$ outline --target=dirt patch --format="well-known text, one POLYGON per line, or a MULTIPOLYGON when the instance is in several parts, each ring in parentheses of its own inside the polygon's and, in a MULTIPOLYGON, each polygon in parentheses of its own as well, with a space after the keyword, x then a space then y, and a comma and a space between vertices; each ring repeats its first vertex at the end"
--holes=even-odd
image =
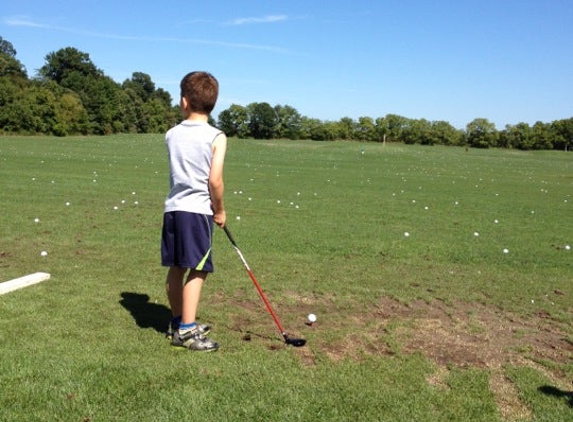
MULTIPOLYGON (((334 297, 303 297, 292 292, 275 311, 285 318, 284 322, 293 337, 308 337, 309 346, 296 349, 303 365, 314 366, 317 358, 321 354, 336 362, 345 359, 361 360, 365 355, 376 356, 421 353, 436 364, 436 370, 426 381, 437 388, 449 389, 447 379, 452 368, 483 368, 490 372, 490 387, 501 415, 507 422, 528 419, 532 411, 521 401, 514 385, 505 375, 504 366, 509 365, 533 367, 549 379, 555 387, 567 392, 571 390, 571 382, 562 370, 564 366, 573 362, 573 336, 569 325, 551 319, 549 315, 542 312, 526 317, 518 316, 504 310, 482 304, 465 302, 445 303, 437 300, 430 303, 419 301, 406 304, 387 298, 380 299, 376 306, 339 305, 334 297), (313 326, 305 325, 304 317, 311 312, 316 313, 319 319, 313 326)), ((237 308, 242 310, 242 317, 237 316, 235 330, 241 332, 241 327, 248 326, 251 331, 244 341, 260 341, 268 343, 267 347, 272 350, 281 350, 288 347, 278 342, 269 330, 270 318, 261 305, 239 296, 234 297, 237 308)))
POLYGON ((566 337, 559 324, 545 316, 535 316, 528 318, 519 318, 499 309, 479 304, 459 302, 452 305, 447 305, 439 301, 428 303, 420 301, 407 305, 397 303, 389 299, 383 299, 380 305, 381 309, 388 309, 387 316, 409 321, 411 325, 397 328, 396 332, 401 337, 405 352, 421 352, 440 366, 473 367, 497 369, 506 364, 521 362, 526 358, 537 362, 547 360, 561 364, 570 363, 573 355, 573 345, 566 337))
MULTIPOLYGON (((450 305, 437 300, 432 302, 417 301, 407 304, 388 298, 381 298, 376 306, 358 306, 341 310, 334 298, 323 298, 303 297, 292 293, 274 310, 284 318, 283 323, 288 326, 290 336, 296 337, 308 334, 313 337, 311 348, 318 352, 323 352, 335 362, 347 358, 360 359, 360 355, 390 355, 398 353, 421 353, 441 367, 471 367, 499 369, 508 364, 523 365, 527 360, 537 365, 541 362, 552 362, 561 365, 573 362, 573 345, 566 324, 557 322, 543 312, 525 318, 491 306, 475 303, 457 302, 450 305), (319 319, 313 327, 305 326, 304 316, 311 312, 317 313, 319 319), (290 325, 294 315, 298 320, 295 325, 290 325)), ((260 303, 237 294, 229 306, 242 311, 234 317, 235 323, 231 329, 240 331, 248 327, 253 336, 268 338, 254 334, 259 331, 266 334, 272 321, 260 303)))

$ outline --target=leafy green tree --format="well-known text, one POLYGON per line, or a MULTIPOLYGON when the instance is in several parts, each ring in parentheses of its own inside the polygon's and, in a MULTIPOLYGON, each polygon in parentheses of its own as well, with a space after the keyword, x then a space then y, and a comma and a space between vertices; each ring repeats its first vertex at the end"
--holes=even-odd
POLYGON ((154 95, 155 91, 155 85, 150 76, 147 74, 140 72, 133 72, 131 79, 128 79, 123 82, 122 87, 125 90, 129 89, 136 93, 139 98, 145 103, 154 95))
POLYGON ((288 105, 283 106, 281 105, 276 105, 274 109, 276 120, 273 137, 281 139, 298 139, 300 132, 301 116, 296 109, 288 105))
POLYGON ((533 142, 532 141, 531 149, 542 150, 553 149, 553 143, 552 141, 555 137, 550 124, 548 124, 538 121, 533 126, 531 129, 533 142))
POLYGON ((519 123, 516 125, 506 125, 505 130, 500 133, 498 146, 505 148, 515 148, 523 150, 528 150, 533 148, 534 141, 532 129, 527 123, 519 123))
POLYGON ((64 87, 76 90, 81 87, 77 86, 78 76, 85 78, 91 78, 96 79, 103 76, 103 72, 95 66, 89 57, 89 54, 82 52, 72 47, 67 47, 50 53, 45 56, 45 64, 39 70, 39 74, 44 78, 54 81, 64 87))
POLYGON ((417 119, 408 119, 406 124, 402 127, 402 139, 404 143, 408 144, 412 144, 433 145, 435 140, 431 135, 430 128, 431 130, 430 122, 425 119, 415 120, 417 119))
POLYGON ((376 133, 377 139, 375 139, 379 142, 385 143, 389 132, 388 120, 384 117, 379 117, 375 119, 376 133))
POLYGON ((275 126, 277 120, 274 109, 266 102, 260 103, 252 103, 247 106, 248 118, 248 125, 251 135, 256 139, 271 139, 273 135, 275 126))
POLYGON ((358 122, 355 127, 353 138, 357 140, 368 142, 375 141, 377 137, 376 128, 373 118, 369 117, 363 116, 358 118, 358 122))
POLYGON ((320 133, 323 122, 316 118, 310 118, 304 115, 301 119, 301 131, 300 133, 301 139, 313 139, 313 133, 315 137, 320 133))
POLYGON ((399 142, 403 141, 403 132, 407 124, 409 119, 405 117, 399 115, 393 114, 387 114, 384 118, 386 122, 387 137, 389 141, 395 142, 399 142))
POLYGON ((498 134, 494 124, 485 118, 477 118, 466 125, 466 137, 469 146, 477 148, 488 148, 496 145, 498 134))
POLYGON ((356 124, 352 118, 348 117, 344 117, 339 120, 337 127, 337 139, 346 140, 353 139, 356 124))
POLYGON ((457 129, 449 123, 445 121, 435 121, 431 123, 431 136, 436 144, 451 146, 461 145, 463 141, 463 132, 457 129))
POLYGON ((248 124, 248 113, 246 108, 236 104, 232 104, 229 108, 219 113, 218 120, 218 127, 225 132, 227 136, 232 137, 246 138, 250 135, 248 124))
POLYGON ((10 76, 17 77, 23 79, 27 79, 27 74, 25 68, 16 58, 17 53, 12 44, 8 41, 0 37, 0 77, 10 76))
POLYGON ((573 148, 573 118, 554 121, 551 125, 552 131, 554 137, 553 148, 562 150, 569 151, 573 148))
POLYGON ((0 35, 0 54, 4 54, 10 57, 15 57, 17 53, 12 43, 6 40, 2 37, 0 35))

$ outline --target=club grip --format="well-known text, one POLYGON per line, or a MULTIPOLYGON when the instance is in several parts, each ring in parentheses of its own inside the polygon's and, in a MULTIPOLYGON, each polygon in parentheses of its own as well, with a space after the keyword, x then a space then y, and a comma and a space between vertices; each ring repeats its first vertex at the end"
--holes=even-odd
POLYGON ((224 230, 229 240, 232 244, 233 246, 237 247, 237 245, 230 231, 227 226, 226 224, 224 227, 223 225, 223 230, 224 230))

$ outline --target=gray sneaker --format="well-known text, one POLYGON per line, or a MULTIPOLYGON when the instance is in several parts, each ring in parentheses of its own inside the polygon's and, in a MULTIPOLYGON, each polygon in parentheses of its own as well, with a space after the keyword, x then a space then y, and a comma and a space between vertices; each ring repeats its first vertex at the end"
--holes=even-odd
POLYGON ((173 347, 184 348, 189 350, 200 351, 214 351, 218 350, 218 344, 204 336, 196 330, 193 330, 181 336, 176 330, 172 338, 171 343, 173 347))
MULTIPOLYGON (((173 321, 170 321, 168 328, 165 335, 167 339, 171 340, 173 337, 175 332, 177 332, 179 328, 179 324, 173 323, 173 321)), ((200 334, 204 335, 208 334, 211 330, 211 325, 201 324, 197 323, 197 329, 200 334)))

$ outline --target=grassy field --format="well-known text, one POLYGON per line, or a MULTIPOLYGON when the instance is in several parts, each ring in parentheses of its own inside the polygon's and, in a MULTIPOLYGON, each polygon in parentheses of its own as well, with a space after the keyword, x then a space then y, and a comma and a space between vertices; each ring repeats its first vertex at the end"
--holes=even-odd
POLYGON ((573 155, 561 152, 528 152, 352 143, 230 140, 226 166, 226 204, 230 229, 289 334, 309 340, 304 348, 286 347, 223 231, 217 229, 214 242, 216 271, 205 285, 200 312, 200 320, 214 325, 212 337, 222 345, 219 353, 205 354, 173 351, 162 334, 170 315, 164 291, 165 272, 158 259, 163 200, 168 189, 168 167, 162 135, 125 136, 70 138, 0 137, 0 282, 42 270, 51 274, 50 281, 0 296, 0 419, 8 421, 48 420, 83 421, 255 420, 260 421, 564 421, 571 418, 573 403, 573 249, 573 155), (310 311, 319 317, 313 327, 304 324, 310 311))

